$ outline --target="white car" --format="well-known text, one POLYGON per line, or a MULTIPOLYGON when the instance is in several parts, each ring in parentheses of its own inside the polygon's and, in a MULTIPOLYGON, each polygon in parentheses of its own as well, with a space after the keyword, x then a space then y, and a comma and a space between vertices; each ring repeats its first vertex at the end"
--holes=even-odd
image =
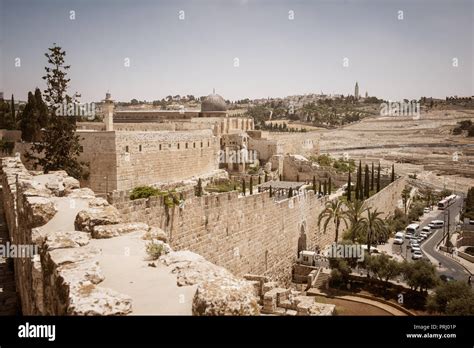
POLYGON ((421 252, 422 251, 415 250, 412 254, 412 259, 414 260, 421 259, 423 256, 421 252))
POLYGON ((409 233, 406 233, 405 236, 406 239, 410 239, 413 238, 413 234, 409 233))
POLYGON ((428 237, 428 233, 424 231, 420 233, 420 237, 423 237, 421 238, 426 239, 428 237))
POLYGON ((426 214, 430 212, 430 210, 427 206, 426 209, 425 207, 423 211, 425 215, 426 214))
POLYGON ((428 235, 430 235, 432 233, 432 229, 428 226, 426 226, 422 228, 422 233, 424 232, 428 235))
POLYGON ((393 244, 395 244, 400 245, 404 243, 404 239, 399 237, 396 237, 394 240, 393 244))
POLYGON ((421 250, 419 246, 419 245, 412 245, 412 253, 420 252, 421 254, 421 250))

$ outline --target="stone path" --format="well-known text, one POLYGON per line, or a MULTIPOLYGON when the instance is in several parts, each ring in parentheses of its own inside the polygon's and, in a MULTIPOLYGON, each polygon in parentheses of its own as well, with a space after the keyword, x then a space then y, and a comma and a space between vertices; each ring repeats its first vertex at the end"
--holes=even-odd
MULTIPOLYGON (((20 314, 18 307, 13 267, 13 260, 4 258, 3 255, 0 255, 0 315, 13 315, 20 314)), ((9 239, 8 232, 3 210, 3 204, 0 199, 0 244, 5 245, 9 239)), ((0 194, 1 196, 1 189, 0 194)))

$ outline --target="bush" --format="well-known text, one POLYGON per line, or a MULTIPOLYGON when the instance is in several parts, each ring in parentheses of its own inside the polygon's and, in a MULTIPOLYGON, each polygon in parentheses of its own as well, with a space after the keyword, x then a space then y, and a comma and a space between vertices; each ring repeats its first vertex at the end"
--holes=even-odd
POLYGON ((153 242, 147 243, 146 247, 146 251, 149 256, 154 260, 158 259, 163 253, 164 255, 164 247, 162 243, 160 243, 152 241, 153 242))
POLYGON ((148 186, 140 186, 133 189, 130 195, 130 199, 133 200, 143 198, 148 198, 152 196, 156 196, 161 194, 161 191, 155 188, 148 186))
POLYGON ((457 281, 444 283, 437 287, 432 295, 428 298, 427 309, 431 312, 435 312, 450 315, 474 315, 474 292, 470 286, 466 283, 457 281))

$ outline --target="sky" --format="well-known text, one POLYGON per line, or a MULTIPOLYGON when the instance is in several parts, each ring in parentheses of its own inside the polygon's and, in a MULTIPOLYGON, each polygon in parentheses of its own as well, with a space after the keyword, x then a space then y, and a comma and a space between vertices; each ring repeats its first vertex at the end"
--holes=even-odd
POLYGON ((473 0, 412 0, 404 1, 380 0, 165 0, 0 0, 0 89, 8 98, 13 93, 16 99, 26 100, 28 91, 46 86, 42 78, 47 61, 44 53, 55 43, 66 51, 66 63, 71 65, 68 76, 71 80, 68 94, 81 93, 83 102, 99 101, 108 90, 116 101, 129 101, 133 98, 151 101, 178 94, 199 96, 211 94, 213 88, 226 99, 261 98, 311 93, 330 93, 353 94, 355 82, 359 83, 360 93, 396 101, 405 98, 460 96, 474 96, 474 27, 473 0))

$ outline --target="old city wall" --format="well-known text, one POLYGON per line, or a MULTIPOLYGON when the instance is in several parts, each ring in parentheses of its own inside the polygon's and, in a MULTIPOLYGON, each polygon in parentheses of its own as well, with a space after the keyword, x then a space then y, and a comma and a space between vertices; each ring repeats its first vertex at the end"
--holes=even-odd
POLYGON ((168 232, 171 246, 176 249, 188 249, 202 255, 210 261, 226 268, 238 276, 248 273, 266 275, 277 281, 287 282, 291 274, 291 267, 297 256, 298 239, 302 230, 306 235, 309 249, 330 244, 334 239, 334 229, 331 225, 326 232, 318 231, 317 216, 322 210, 327 198, 317 199, 311 190, 290 199, 275 202, 267 192, 239 198, 237 192, 224 193, 202 197, 194 197, 185 201, 184 207, 167 208, 159 198, 143 199, 115 204, 125 218, 158 226, 168 232))
MULTIPOLYGON (((317 219, 328 197, 318 199, 311 190, 294 197, 277 202, 266 192, 243 197, 236 192, 224 193, 186 199, 183 207, 167 207, 159 197, 129 201, 124 200, 114 204, 128 221, 138 221, 158 226, 168 232, 172 247, 176 249, 188 249, 202 255, 212 262, 224 267, 237 275, 249 273, 269 276, 271 279, 287 283, 290 278, 292 265, 297 256, 298 240, 302 230, 307 236, 307 249, 321 248, 333 242, 335 234, 334 227, 331 222, 326 232, 318 228, 317 219)), ((386 215, 391 214, 398 205, 399 198, 404 186, 404 179, 400 178, 369 199, 366 204, 384 211, 386 215)), ((339 237, 343 234, 340 230, 339 237)))
POLYGON ((282 144, 283 150, 283 154, 300 154, 304 156, 319 155, 320 150, 319 148, 320 132, 299 132, 295 133, 283 132, 263 132, 262 137, 265 138, 278 141, 282 144))
POLYGON ((170 181, 178 181, 210 173, 218 169, 217 156, 219 145, 217 138, 213 136, 211 130, 198 130, 186 132, 116 132, 117 166, 117 190, 127 190, 142 185, 147 185, 170 181))

